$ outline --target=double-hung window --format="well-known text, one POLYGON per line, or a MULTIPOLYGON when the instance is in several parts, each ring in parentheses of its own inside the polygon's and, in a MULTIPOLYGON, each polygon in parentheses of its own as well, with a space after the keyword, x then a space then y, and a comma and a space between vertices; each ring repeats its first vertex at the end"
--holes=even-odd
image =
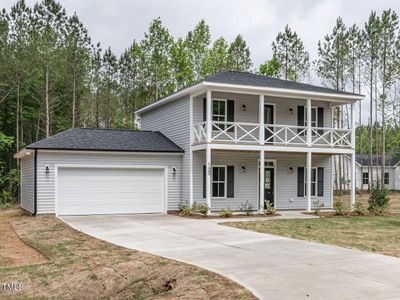
POLYGON ((226 171, 227 173, 227 167, 225 166, 213 166, 212 171, 212 197, 215 198, 225 198, 226 196, 226 180, 227 176, 226 171))
POLYGON ((368 184, 369 182, 369 173, 367 172, 363 172, 362 177, 362 183, 364 184, 368 184))
POLYGON ((389 174, 390 173, 386 172, 384 174, 384 184, 387 185, 389 184, 389 174))
MULTIPOLYGON (((318 118, 317 107, 312 107, 311 110, 311 127, 318 127, 318 118)), ((307 107, 305 107, 304 112, 304 126, 308 127, 307 122, 307 107)), ((316 133, 313 131, 312 130, 312 134, 314 137, 316 133)), ((306 135, 306 132, 305 133, 306 135)))
MULTIPOLYGON (((316 197, 317 195, 317 168, 313 167, 311 171, 311 195, 312 197, 316 197)), ((307 168, 305 168, 304 171, 304 196, 307 196, 307 168)))
POLYGON ((227 120, 227 101, 222 99, 213 99, 213 109, 212 113, 213 129, 215 131, 224 130, 226 125, 225 123, 227 120))

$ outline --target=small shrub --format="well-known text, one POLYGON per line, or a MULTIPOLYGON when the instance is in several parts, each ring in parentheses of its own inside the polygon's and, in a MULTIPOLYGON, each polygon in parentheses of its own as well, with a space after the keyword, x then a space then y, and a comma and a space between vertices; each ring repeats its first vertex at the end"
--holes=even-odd
POLYGON ((353 210, 354 213, 358 215, 363 216, 367 214, 367 209, 363 203, 359 202, 357 202, 354 207, 353 210))
POLYGON ((254 210, 254 205, 247 200, 246 202, 241 204, 240 211, 242 211, 246 213, 246 215, 251 215, 253 210, 254 210))
POLYGON ((268 201, 266 201, 265 204, 264 209, 264 213, 267 215, 271 215, 275 214, 276 211, 275 208, 274 208, 272 203, 268 201))
POLYGON ((320 199, 316 199, 313 201, 313 205, 315 214, 319 215, 321 210, 324 206, 324 203, 319 200, 320 199))
POLYGON ((389 192, 385 187, 381 185, 378 180, 378 182, 373 185, 371 189, 369 198, 368 203, 369 204, 368 209, 371 213, 376 214, 384 214, 387 210, 389 205, 390 197, 388 196, 389 192))
POLYGON ((229 208, 220 211, 219 213, 220 217, 231 217, 233 213, 231 209, 228 207, 229 208))
POLYGON ((335 211, 336 215, 342 216, 347 214, 349 210, 348 209, 346 205, 341 201, 337 201, 333 206, 333 207, 335 211))
POLYGON ((186 202, 185 204, 181 204, 180 207, 180 215, 183 216, 189 216, 193 215, 193 207, 190 207, 186 202))
POLYGON ((205 216, 207 215, 209 211, 209 207, 205 204, 198 204, 197 203, 196 208, 197 209, 193 208, 194 211, 198 211, 201 214, 205 216))

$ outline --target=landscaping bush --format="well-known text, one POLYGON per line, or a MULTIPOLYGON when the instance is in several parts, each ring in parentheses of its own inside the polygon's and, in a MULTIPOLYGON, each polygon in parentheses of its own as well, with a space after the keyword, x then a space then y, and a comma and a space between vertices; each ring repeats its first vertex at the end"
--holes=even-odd
POLYGON ((267 215, 271 215, 275 214, 276 211, 275 208, 274 208, 272 203, 268 201, 266 201, 264 207, 264 213, 267 215))
POLYGON ((242 211, 246 213, 246 215, 251 215, 253 210, 254 210, 254 205, 247 200, 246 202, 241 204, 240 211, 242 211))
POLYGON ((197 204, 195 209, 194 207, 193 209, 194 211, 198 211, 201 214, 205 216, 207 215, 209 211, 209 207, 205 204, 197 204))
POLYGON ((333 206, 334 209, 336 214, 340 216, 346 215, 349 211, 348 207, 341 201, 337 201, 333 206))
POLYGON ((367 209, 363 203, 359 202, 357 203, 356 203, 354 207, 353 212, 358 215, 363 216, 367 214, 367 209))
POLYGON ((317 199, 313 201, 313 205, 315 214, 319 215, 321 210, 324 206, 324 203, 322 202, 318 199, 317 199))
POLYGON ((186 202, 185 204, 181 204, 180 207, 180 215, 183 216, 189 216, 193 215, 193 205, 191 208, 186 202))
POLYGON ((231 217, 233 213, 232 214, 232 210, 228 207, 228 208, 223 210, 219 212, 220 217, 231 217))
POLYGON ((390 197, 388 196, 389 192, 385 187, 381 185, 379 181, 378 181, 373 185, 371 189, 369 198, 368 203, 369 204, 368 209, 371 213, 380 215, 386 213, 389 205, 390 197))

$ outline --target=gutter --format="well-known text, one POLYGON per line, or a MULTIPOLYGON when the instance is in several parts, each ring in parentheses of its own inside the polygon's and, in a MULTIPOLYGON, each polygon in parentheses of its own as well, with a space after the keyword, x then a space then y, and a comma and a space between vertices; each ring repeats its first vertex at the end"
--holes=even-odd
POLYGON ((34 216, 36 216, 37 212, 37 151, 38 150, 34 149, 34 210, 32 214, 34 216))

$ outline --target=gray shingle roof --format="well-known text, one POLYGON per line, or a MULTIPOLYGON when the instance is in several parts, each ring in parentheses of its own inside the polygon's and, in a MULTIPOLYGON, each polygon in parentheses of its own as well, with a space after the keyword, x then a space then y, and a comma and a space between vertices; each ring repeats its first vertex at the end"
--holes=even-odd
MULTIPOLYGON (((400 160, 400 158, 398 157, 394 157, 390 155, 385 155, 385 166, 395 166, 400 160)), ((364 155, 357 154, 356 157, 356 162, 363 166, 367 166, 369 161, 368 154, 362 154, 364 155)), ((381 166, 382 162, 382 155, 378 155, 374 154, 372 156, 372 165, 374 166, 376 165, 381 166)))
POLYGON ((185 151, 161 133, 157 131, 140 131, 109 129, 82 128, 71 128, 47 138, 28 145, 26 149, 46 149, 69 150, 114 151, 139 152, 183 152, 185 151))
POLYGON ((230 84, 236 84, 253 86, 266 87, 285 89, 302 90, 300 91, 316 92, 332 94, 355 95, 359 96, 361 95, 336 90, 319 86, 308 84, 300 83, 292 81, 279 79, 255 74, 246 72, 226 71, 214 75, 207 78, 203 81, 230 84))

